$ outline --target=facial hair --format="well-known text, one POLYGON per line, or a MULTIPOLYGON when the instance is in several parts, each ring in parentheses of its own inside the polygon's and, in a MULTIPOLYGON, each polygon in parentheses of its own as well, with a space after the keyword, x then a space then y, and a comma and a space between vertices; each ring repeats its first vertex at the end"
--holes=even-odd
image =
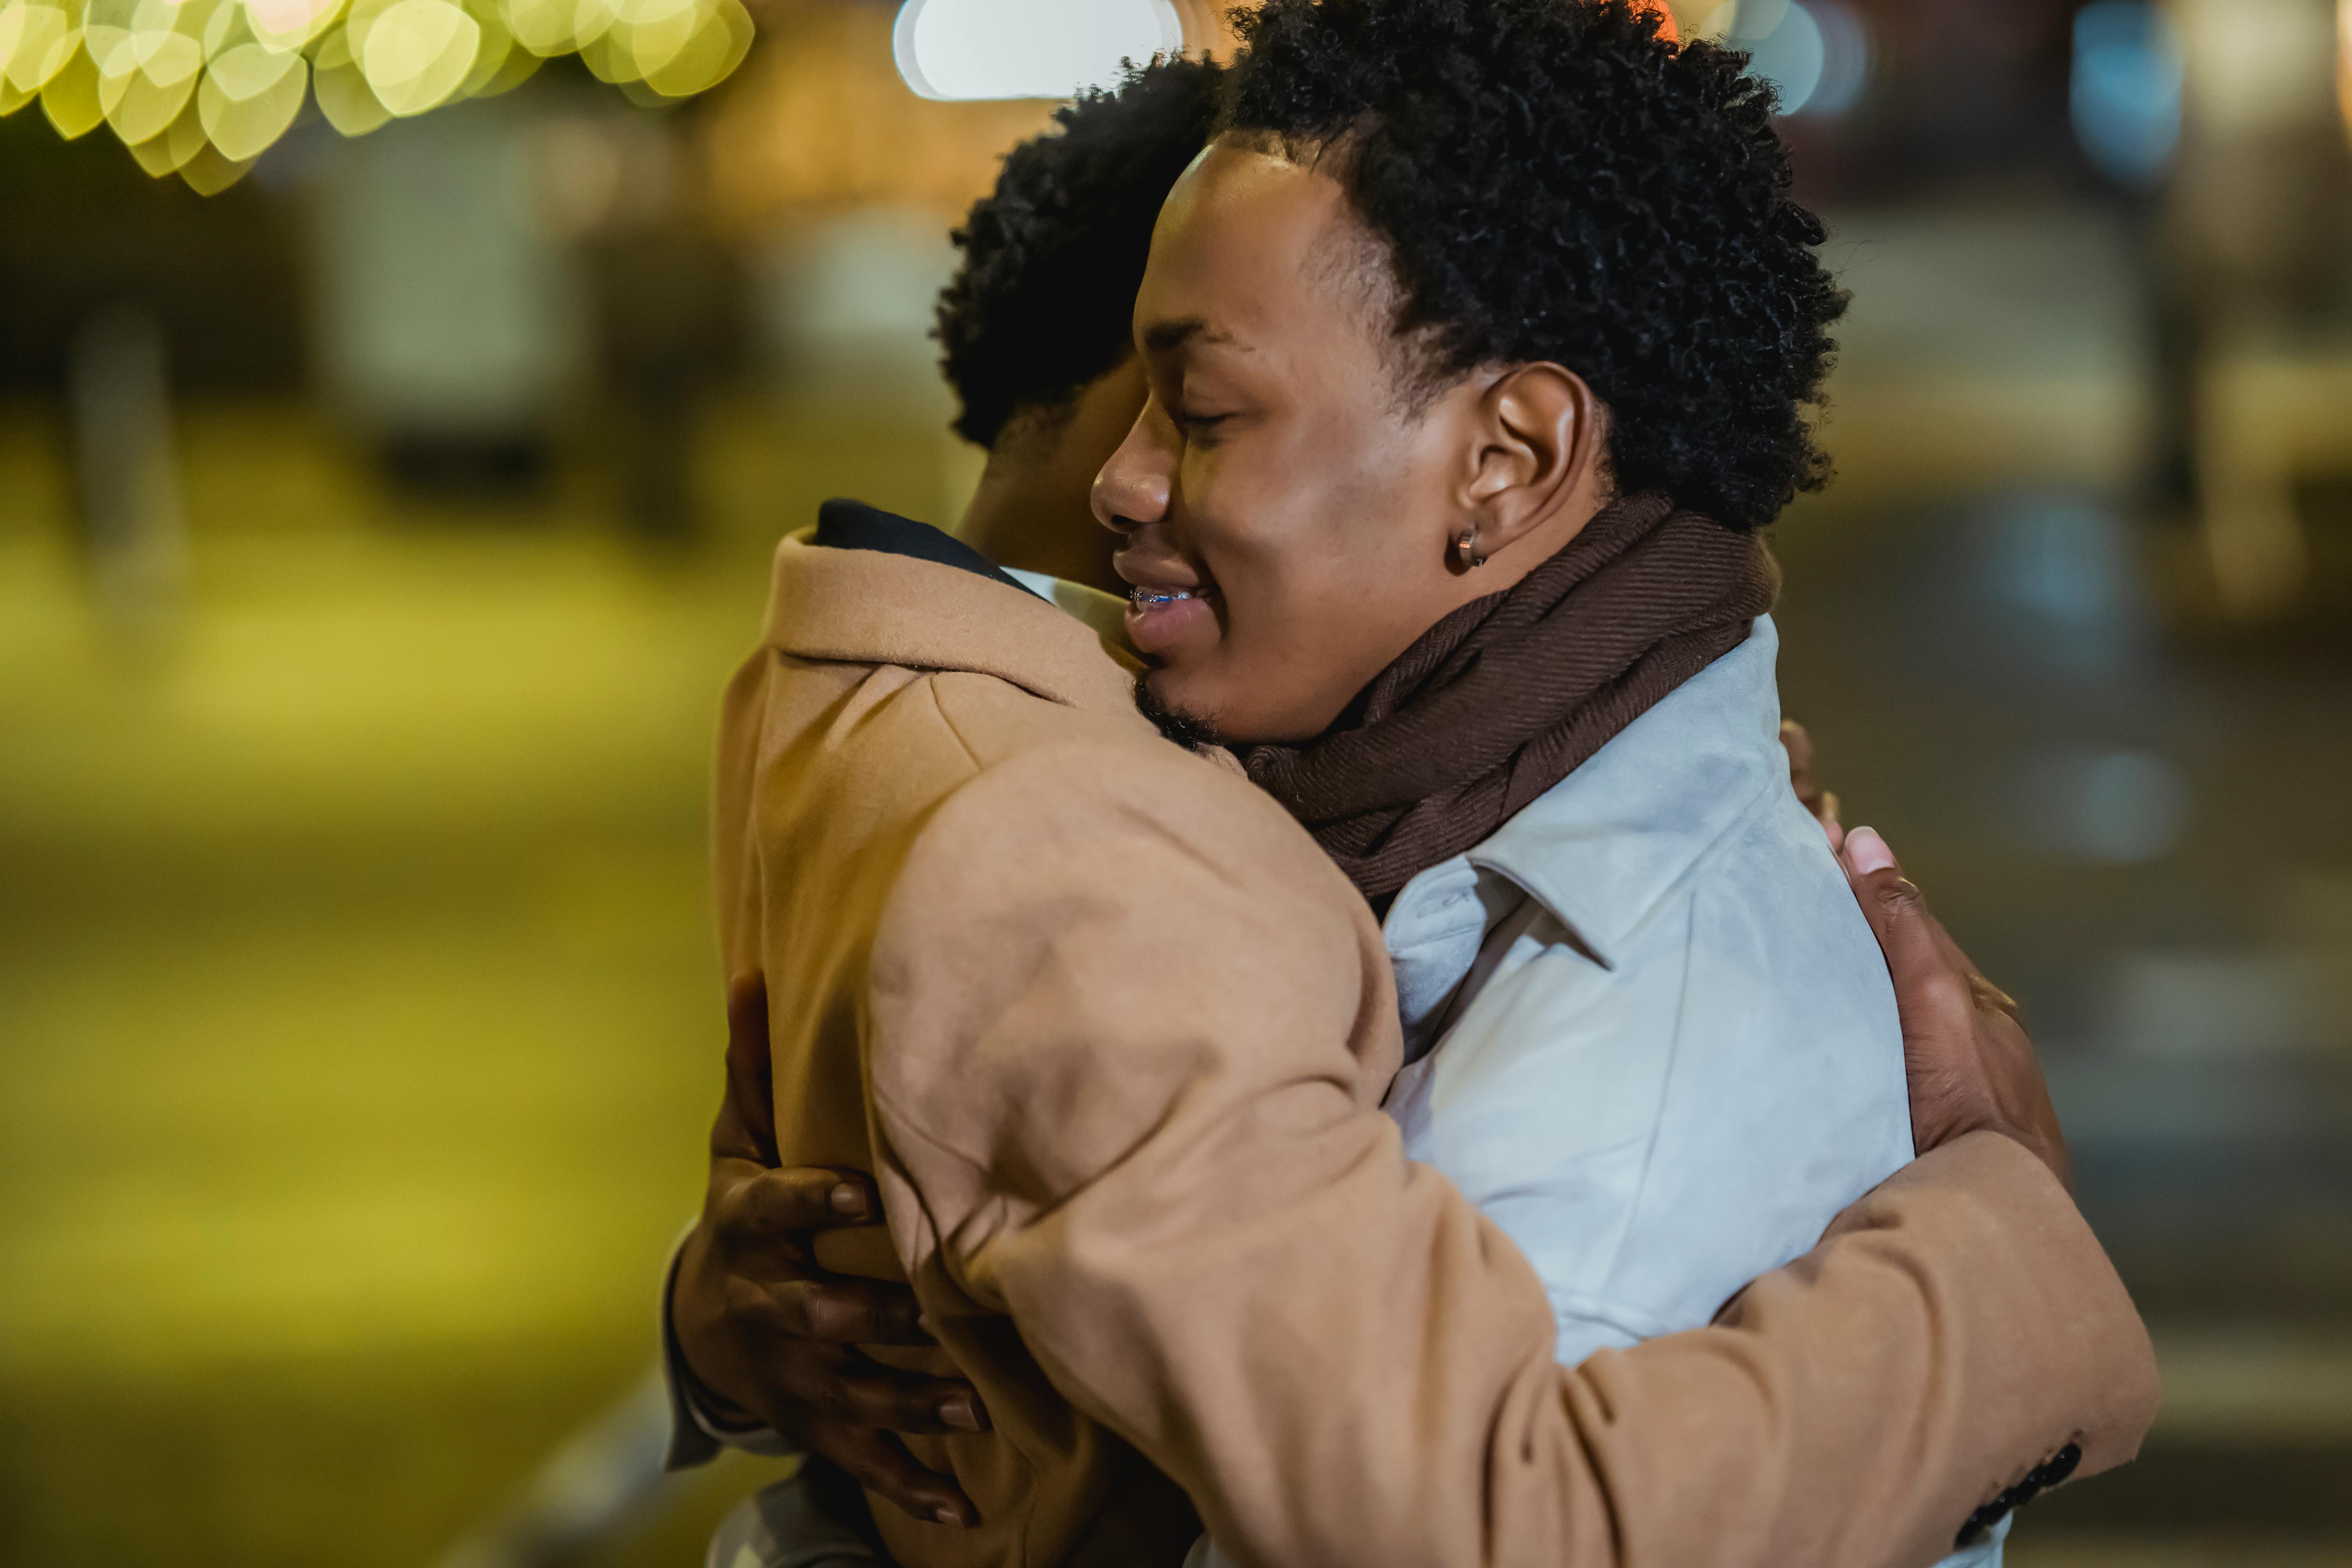
POLYGON ((1135 700, 1138 710, 1154 725, 1165 738, 1190 751, 1198 752, 1224 743, 1209 717, 1179 711, 1164 703, 1150 687, 1149 671, 1138 676, 1135 686, 1135 700))

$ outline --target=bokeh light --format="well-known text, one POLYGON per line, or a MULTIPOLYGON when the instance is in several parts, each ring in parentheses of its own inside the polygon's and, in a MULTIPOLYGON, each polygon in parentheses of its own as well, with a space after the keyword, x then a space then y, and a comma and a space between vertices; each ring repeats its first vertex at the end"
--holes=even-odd
POLYGON ((2093 163, 2115 183, 2134 190, 2153 189, 2169 171, 2180 141, 2184 68, 2180 45, 2162 10, 2144 0, 2096 0, 2077 14, 2074 27, 2074 48, 2069 106, 2077 138, 2093 163))
POLYGON ((1862 15, 1843 0, 1727 0, 1706 16, 1700 36, 1750 55, 1750 71, 1774 83, 1782 114, 1835 118, 1852 110, 1868 84, 1874 58, 1870 28, 1862 15))
POLYGON ((2352 136, 2352 0, 2339 0, 2337 75, 2339 101, 2347 133, 2352 136))
POLYGON ((527 78, 543 58, 576 51, 597 78, 661 100, 693 97, 728 78, 749 52, 754 26, 740 0, 0 0, 0 116, 37 102, 58 133, 72 140, 107 124, 151 176, 176 175, 207 195, 232 184, 298 120, 307 98, 341 135, 356 136, 457 100, 501 93, 527 78))
POLYGON ((1085 87, 1105 86, 1117 79, 1122 60, 1180 51, 1186 45, 1183 18, 1171 0, 908 0, 899 13, 893 39, 898 68, 907 84, 923 97, 941 100, 1061 99, 1085 87))

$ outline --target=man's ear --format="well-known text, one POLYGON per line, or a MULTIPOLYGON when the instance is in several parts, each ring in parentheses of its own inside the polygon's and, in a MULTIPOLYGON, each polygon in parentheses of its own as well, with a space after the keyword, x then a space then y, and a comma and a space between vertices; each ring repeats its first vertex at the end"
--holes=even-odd
POLYGON ((1605 409, 1586 382, 1574 373, 1552 362, 1534 362, 1507 369, 1487 384, 1475 410, 1472 427, 1477 444, 1469 480, 1460 497, 1465 512, 1477 520, 1479 552, 1489 555, 1535 530, 1590 486, 1602 458, 1605 409))

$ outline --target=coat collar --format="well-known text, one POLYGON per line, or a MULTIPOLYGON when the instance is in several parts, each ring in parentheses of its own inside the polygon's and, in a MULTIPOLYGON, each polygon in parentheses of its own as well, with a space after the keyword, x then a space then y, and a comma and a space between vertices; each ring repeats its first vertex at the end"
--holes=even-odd
POLYGON ((1495 899, 1471 896, 1491 875, 1520 889, 1567 926, 1598 962, 1611 967, 1628 936, 1766 788, 1787 778, 1787 759, 1780 745, 1776 629, 1769 616, 1759 616, 1747 639, 1642 715, 1587 762, 1465 855, 1423 873, 1401 893, 1386 924, 1392 940, 1448 951, 1468 934, 1450 930, 1475 921, 1482 932, 1494 916, 1495 899))
POLYGON ((1132 713, 1137 659, 1103 633, 1118 624, 1118 601, 1091 589, 1055 582, 1051 599, 1032 592, 940 531, 866 508, 845 514, 830 502, 819 527, 786 536, 775 554, 764 641, 781 651, 811 659, 975 672, 1000 678, 1048 700, 1076 708, 1132 713))

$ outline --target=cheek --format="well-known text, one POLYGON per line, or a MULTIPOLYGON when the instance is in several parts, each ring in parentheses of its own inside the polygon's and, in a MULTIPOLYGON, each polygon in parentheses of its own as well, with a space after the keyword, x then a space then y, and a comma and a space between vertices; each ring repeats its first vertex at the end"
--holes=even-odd
MULTIPOLYGON (((1318 479, 1302 467, 1287 474, 1263 475, 1247 508, 1203 504, 1196 542, 1223 592, 1223 636, 1204 658, 1169 670, 1163 697, 1187 710, 1212 713, 1238 740, 1300 739, 1324 730, 1364 685, 1433 620, 1424 576, 1444 577, 1442 552, 1419 550, 1429 512, 1402 475, 1367 466, 1318 479)), ((1203 503, 1241 500, 1211 483, 1203 503)), ((1229 468, 1202 477, 1229 483, 1241 477, 1229 468)))

